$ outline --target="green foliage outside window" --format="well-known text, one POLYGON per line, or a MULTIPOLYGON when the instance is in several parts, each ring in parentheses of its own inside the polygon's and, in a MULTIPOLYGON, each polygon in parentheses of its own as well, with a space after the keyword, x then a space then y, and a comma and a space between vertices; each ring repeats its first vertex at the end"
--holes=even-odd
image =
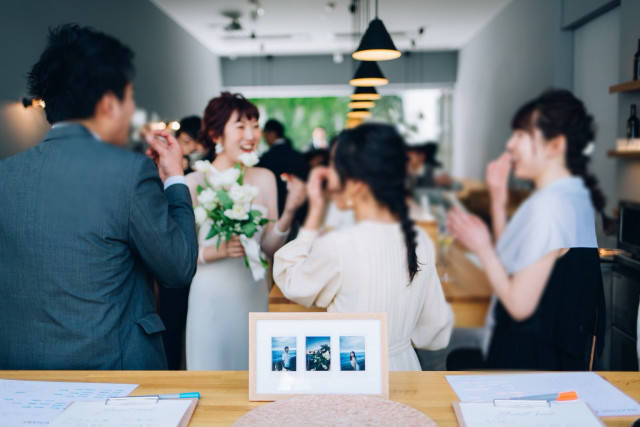
MULTIPOLYGON (((259 109, 262 124, 269 119, 275 119, 281 122, 285 128, 285 134, 292 142, 294 147, 300 151, 305 151, 311 141, 311 134, 314 128, 321 127, 325 129, 329 140, 334 135, 344 129, 350 99, 346 97, 317 97, 313 98, 256 98, 250 99, 259 109)), ((376 102, 376 106, 372 110, 372 116, 365 120, 388 123, 397 125, 404 123, 404 117, 402 99, 394 95, 383 97, 376 102)))

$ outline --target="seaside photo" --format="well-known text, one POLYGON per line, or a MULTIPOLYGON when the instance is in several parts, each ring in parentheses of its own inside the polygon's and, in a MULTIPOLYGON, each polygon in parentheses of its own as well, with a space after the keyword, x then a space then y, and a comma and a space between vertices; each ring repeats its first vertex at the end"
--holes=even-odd
POLYGON ((296 337, 272 337, 272 371, 296 371, 296 337))
POLYGON ((339 340, 340 344, 340 367, 341 371, 365 371, 365 336, 341 336, 339 340))
POLYGON ((321 337, 306 337, 306 371, 329 371, 331 363, 331 358, 330 337, 326 336, 321 337))

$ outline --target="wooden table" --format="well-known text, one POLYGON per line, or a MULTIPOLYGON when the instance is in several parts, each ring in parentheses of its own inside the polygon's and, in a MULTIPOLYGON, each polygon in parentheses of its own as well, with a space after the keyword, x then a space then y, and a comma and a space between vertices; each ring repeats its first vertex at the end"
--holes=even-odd
MULTIPOLYGON (((492 291, 489 283, 484 272, 465 256, 465 251, 455 243, 450 249, 447 255, 447 270, 454 280, 450 282, 443 282, 442 285, 446 300, 451 304, 455 317, 455 326, 460 328, 483 327, 492 291)), ((274 285, 269 296, 269 312, 276 312, 327 311, 321 308, 309 308, 295 303, 285 298, 278 286, 274 285)), ((444 272, 441 265, 438 269, 440 276, 444 272)))
MULTIPOLYGON (((132 394, 156 394, 195 391, 201 392, 201 398, 189 426, 228 426, 248 411, 265 403, 248 401, 248 372, 244 371, 0 371, 0 378, 7 379, 120 383, 136 383, 140 385, 132 394)), ((439 427, 452 427, 458 425, 451 404, 457 397, 446 381, 445 375, 478 374, 478 372, 426 372, 390 372, 390 399, 413 407, 423 412, 436 422, 439 427)), ((603 372, 599 374, 636 400, 640 400, 640 372, 603 372)), ((607 426, 628 427, 636 417, 609 417, 603 419, 607 426)))

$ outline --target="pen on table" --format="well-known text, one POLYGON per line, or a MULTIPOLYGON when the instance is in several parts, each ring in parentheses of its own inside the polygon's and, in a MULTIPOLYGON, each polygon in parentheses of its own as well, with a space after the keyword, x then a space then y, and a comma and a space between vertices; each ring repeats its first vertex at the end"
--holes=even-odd
POLYGON ((132 395, 123 397, 124 399, 129 398, 147 398, 168 399, 178 399, 193 398, 200 399, 200 392, 189 392, 187 393, 162 394, 152 395, 132 395))
POLYGON ((546 394, 529 396, 519 397, 514 397, 507 400, 535 400, 558 401, 577 400, 578 398, 576 391, 569 391, 565 392, 546 394))

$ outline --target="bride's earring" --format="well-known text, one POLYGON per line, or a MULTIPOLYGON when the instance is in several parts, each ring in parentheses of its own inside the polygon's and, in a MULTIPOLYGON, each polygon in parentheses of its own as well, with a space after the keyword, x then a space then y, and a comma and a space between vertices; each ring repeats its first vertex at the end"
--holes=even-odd
POLYGON ((216 143, 215 146, 215 153, 217 154, 221 154, 224 150, 224 149, 221 143, 216 143))
POLYGON ((353 200, 350 196, 346 201, 346 207, 349 208, 353 208, 354 204, 353 200))

